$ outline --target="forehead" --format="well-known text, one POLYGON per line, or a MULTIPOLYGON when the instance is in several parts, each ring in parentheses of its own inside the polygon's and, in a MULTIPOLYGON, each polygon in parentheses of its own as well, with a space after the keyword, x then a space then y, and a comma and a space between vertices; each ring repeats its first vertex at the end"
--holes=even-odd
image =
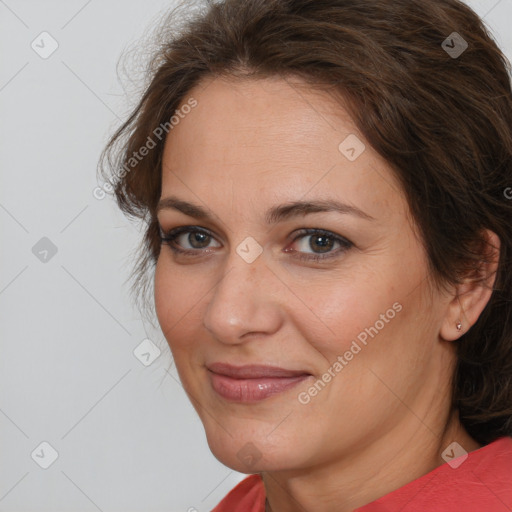
POLYGON ((198 104, 188 116, 190 122, 181 121, 180 126, 176 126, 168 136, 167 145, 172 145, 176 141, 194 145, 207 144, 210 149, 229 147, 236 149, 244 145, 247 156, 263 147, 274 156, 279 155, 279 150, 293 147, 294 153, 285 155, 290 158, 294 154, 314 149, 324 151, 330 146, 337 150, 336 142, 343 134, 343 129, 348 133, 355 132, 355 127, 343 107, 327 94, 307 87, 296 79, 286 78, 241 79, 225 77, 208 78, 192 89, 182 103, 189 97, 194 97, 198 104), (219 137, 220 132, 224 135, 229 134, 229 139, 219 137))
POLYGON ((334 194, 348 202, 353 198, 364 196, 367 208, 380 205, 395 204, 395 210, 403 202, 397 181, 384 160, 366 143, 341 103, 327 93, 309 88, 296 80, 276 78, 243 80, 223 78, 214 78, 202 82, 188 93, 181 104, 194 97, 198 104, 168 133, 163 154, 162 184, 163 193, 181 191, 191 200, 191 192, 200 197, 208 197, 214 189, 230 188, 229 194, 253 194, 254 200, 271 196, 276 199, 288 200, 303 197, 334 194), (348 159, 354 152, 346 154, 347 145, 353 147, 357 158, 348 159))

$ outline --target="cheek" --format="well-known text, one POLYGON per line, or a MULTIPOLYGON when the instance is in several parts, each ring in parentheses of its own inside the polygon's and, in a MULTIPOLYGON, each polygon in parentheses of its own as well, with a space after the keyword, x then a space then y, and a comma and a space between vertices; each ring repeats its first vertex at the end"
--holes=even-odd
POLYGON ((173 351, 182 339, 186 339, 186 331, 197 324, 197 317, 192 322, 191 318, 197 316, 197 308, 193 308, 199 302, 200 295, 185 274, 177 269, 166 260, 166 255, 162 255, 158 260, 155 268, 154 289, 155 310, 163 333, 173 351))
POLYGON ((194 379, 199 353, 202 321, 200 309, 198 302, 204 292, 198 294, 188 277, 178 270, 163 258, 158 260, 155 270, 154 289, 155 308, 159 324, 171 351, 173 359, 181 381, 186 391, 192 391, 194 395, 199 396, 196 379, 194 379))
POLYGON ((363 366, 372 369, 378 374, 384 376, 392 383, 410 377, 410 369, 418 367, 428 347, 422 338, 426 336, 434 340, 430 318, 417 318, 417 311, 424 311, 427 306, 425 300, 426 286, 422 279, 424 267, 417 265, 408 265, 404 257, 400 261, 391 258, 378 265, 370 265, 354 270, 338 281, 316 286, 314 292, 309 295, 309 300, 315 315, 310 314, 308 318, 316 318, 316 323, 311 319, 309 326, 317 325, 323 328, 309 329, 303 318, 295 317, 308 331, 308 342, 322 357, 322 370, 327 371, 342 356, 343 371, 335 372, 337 376, 333 389, 347 386, 347 379, 351 374, 349 387, 367 385, 376 379, 370 372, 364 379, 361 373, 363 366), (403 375, 399 375, 396 361, 404 361, 403 375))
POLYGON ((404 281, 395 288, 379 286, 362 301, 363 297, 348 293, 343 299, 338 298, 337 304, 345 306, 339 313, 337 323, 331 326, 337 335, 318 343, 315 347, 324 356, 323 371, 336 374, 328 386, 328 391, 316 400, 316 406, 320 408, 327 402, 339 409, 342 416, 350 410, 354 418, 369 415, 364 419, 387 416, 386 409, 398 408, 395 394, 399 395, 406 401, 418 391, 426 380, 429 367, 429 351, 436 339, 428 318, 417 319, 418 307, 424 299, 424 289, 420 286, 411 294, 409 283, 404 281))
POLYGON ((308 339, 312 345, 330 359, 349 350, 353 341, 359 338, 362 343, 370 336, 367 331, 375 332, 374 327, 377 322, 378 332, 387 330, 390 323, 397 322, 397 306, 393 309, 393 304, 397 302, 401 295, 394 281, 389 279, 389 272, 380 273, 372 272, 351 273, 349 277, 343 278, 336 282, 325 283, 325 286, 316 286, 307 296, 307 303, 314 314, 310 313, 297 319, 308 332, 308 339), (388 275, 384 280, 381 275, 388 275), (306 326, 306 318, 310 319, 306 326))

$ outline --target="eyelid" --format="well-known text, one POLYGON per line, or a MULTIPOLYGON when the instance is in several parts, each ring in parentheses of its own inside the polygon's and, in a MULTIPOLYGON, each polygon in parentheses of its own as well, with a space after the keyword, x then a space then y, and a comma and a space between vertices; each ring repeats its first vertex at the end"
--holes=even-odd
MULTIPOLYGON (((301 238, 314 235, 321 236, 323 235, 334 240, 340 247, 336 250, 331 251, 324 253, 317 253, 311 252, 306 253, 286 248, 283 252, 287 253, 298 254, 293 258, 309 261, 319 261, 337 257, 356 245, 349 240, 338 234, 328 230, 320 228, 300 228, 288 236, 292 243, 301 238)), ((199 249, 184 249, 179 246, 172 244, 180 235, 188 233, 202 233, 210 237, 219 243, 214 234, 209 230, 199 226, 189 225, 181 226, 168 230, 164 230, 158 224, 161 243, 169 246, 173 252, 187 255, 194 257, 212 253, 211 248, 199 249)))
POLYGON ((336 241, 343 245, 349 246, 350 245, 354 245, 351 241, 344 237, 336 233, 326 229, 318 228, 301 228, 301 229, 294 231, 292 241, 294 241, 302 237, 309 235, 316 235, 320 236, 324 235, 327 237, 332 238, 336 241))
POLYGON ((214 234, 207 229, 199 226, 193 226, 191 225, 181 226, 167 230, 163 230, 159 224, 159 231, 161 242, 167 244, 173 251, 178 252, 192 254, 198 254, 202 252, 211 252, 209 248, 203 249, 189 249, 177 248, 173 243, 177 238, 183 234, 190 233, 201 233, 206 235, 217 241, 219 243, 214 234))
POLYGON ((339 247, 336 249, 325 253, 303 252, 294 250, 284 252, 292 252, 298 255, 294 257, 300 260, 320 262, 326 260, 338 258, 349 249, 356 246, 351 241, 344 237, 326 229, 318 228, 303 228, 294 232, 294 236, 292 240, 292 243, 301 238, 304 238, 308 236, 325 236, 334 240, 334 243, 338 243, 339 247))

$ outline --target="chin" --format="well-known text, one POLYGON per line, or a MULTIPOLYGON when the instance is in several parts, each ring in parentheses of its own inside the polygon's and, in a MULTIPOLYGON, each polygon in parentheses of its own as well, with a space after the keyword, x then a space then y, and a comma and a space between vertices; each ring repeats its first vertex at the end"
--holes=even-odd
POLYGON ((254 429, 229 430, 229 434, 221 427, 217 425, 210 429, 207 425, 205 428, 208 444, 212 453, 221 463, 234 470, 245 474, 258 473, 264 471, 278 471, 302 467, 304 463, 304 454, 307 448, 304 444, 304 440, 295 440, 283 430, 279 436, 270 435, 267 428, 263 428, 259 431, 254 429), (296 448, 300 446, 300 451, 296 448), (251 434, 247 433, 252 430, 251 434))

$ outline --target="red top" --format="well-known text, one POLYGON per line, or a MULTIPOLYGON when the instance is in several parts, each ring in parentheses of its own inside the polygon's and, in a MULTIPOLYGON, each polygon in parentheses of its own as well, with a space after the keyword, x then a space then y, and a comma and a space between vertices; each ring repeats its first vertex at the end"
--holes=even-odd
MULTIPOLYGON (((371 503, 357 509, 352 512, 439 512, 443 511, 456 512, 512 512, 512 437, 503 437, 485 446, 455 458, 449 462, 444 463, 425 475, 391 492, 371 503)), ((263 482, 259 474, 254 474, 242 480, 211 512, 265 512, 265 492, 263 482)))

